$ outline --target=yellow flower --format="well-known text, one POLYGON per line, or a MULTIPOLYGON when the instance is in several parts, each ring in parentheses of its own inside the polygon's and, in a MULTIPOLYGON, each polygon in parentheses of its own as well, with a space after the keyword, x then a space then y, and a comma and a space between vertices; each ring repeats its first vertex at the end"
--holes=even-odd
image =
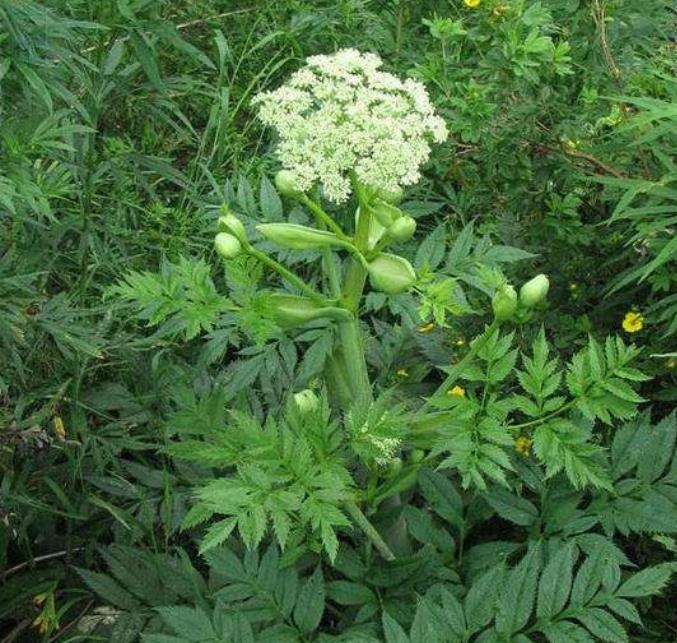
POLYGON ((60 440, 64 441, 66 438, 65 426, 63 420, 60 416, 55 416, 53 422, 54 420, 54 428, 57 435, 60 440))
POLYGON ((407 378, 409 375, 409 373, 407 369, 405 368, 401 368, 396 371, 397 376, 404 378, 407 378))
POLYGON ((525 436, 519 436, 515 441, 515 450, 521 455, 526 457, 530 455, 531 447, 532 443, 531 439, 525 436))
POLYGON ((642 330, 644 326, 644 316, 640 313, 631 311, 626 314, 622 322, 622 326, 625 331, 629 333, 634 333, 642 330))
POLYGON ((425 334, 431 332, 434 328, 434 324, 435 323, 431 322, 419 327, 418 331, 423 334, 425 334))
POLYGON ((464 345, 465 343, 464 339, 462 338, 460 338, 455 341, 455 345, 458 347, 460 347, 464 345))
POLYGON ((37 629, 40 634, 46 634, 50 626, 49 619, 43 612, 35 618, 33 622, 33 626, 37 629))
POLYGON ((451 389, 447 391, 447 395, 452 396, 454 396, 464 398, 466 397, 466 392, 464 388, 460 386, 456 385, 451 389))
POLYGON ((470 8, 477 8, 480 4, 481 0, 464 0, 465 5, 469 7, 470 8))

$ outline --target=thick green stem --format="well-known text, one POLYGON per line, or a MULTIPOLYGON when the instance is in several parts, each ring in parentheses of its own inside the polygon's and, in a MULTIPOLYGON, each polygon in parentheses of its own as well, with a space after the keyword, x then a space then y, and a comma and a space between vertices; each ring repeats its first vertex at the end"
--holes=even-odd
POLYGON ((349 406, 360 400, 367 399, 371 396, 371 386, 369 380, 364 353, 364 348, 359 320, 355 319, 344 322, 339 325, 339 345, 343 358, 341 365, 344 371, 343 375, 345 380, 350 388, 352 397, 349 406))
MULTIPOLYGON (((355 319, 341 324, 339 330, 340 346, 343 356, 343 367, 345 371, 345 379, 351 388, 355 401, 371 396, 371 388, 367 370, 363 340, 359 320, 359 305, 363 292, 367 273, 362 261, 358 258, 352 257, 349 261, 342 296, 342 305, 354 314, 355 319)), ((368 244, 369 220, 371 215, 367 203, 363 200, 362 195, 359 191, 360 201, 360 214, 354 241, 354 245, 360 253, 364 252, 368 244)))
POLYGON ((349 501, 344 505, 346 510, 353 520, 362 530, 382 556, 387 561, 395 561, 395 556, 373 525, 369 521, 355 502, 349 501))
POLYGON ((353 395, 351 390, 344 377, 345 370, 342 366, 342 355, 337 352, 328 359, 326 364, 325 371, 329 386, 329 389, 333 396, 333 399, 337 400, 342 408, 349 408, 353 395))

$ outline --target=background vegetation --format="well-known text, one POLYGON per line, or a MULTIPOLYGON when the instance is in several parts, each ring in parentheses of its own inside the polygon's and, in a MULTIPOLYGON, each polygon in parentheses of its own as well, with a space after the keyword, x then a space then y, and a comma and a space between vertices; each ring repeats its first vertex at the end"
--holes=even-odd
MULTIPOLYGON (((677 467, 674 408, 677 397, 677 149, 676 14, 668 0, 483 0, 474 7, 460 0, 116 0, 0 0, 0 641, 144 640, 148 642, 328 640, 365 641, 478 640, 469 623, 487 624, 481 600, 498 581, 487 574, 498 559, 509 561, 508 590, 562 576, 551 566, 539 571, 525 548, 532 540, 565 539, 578 547, 555 559, 569 573, 582 556, 572 591, 597 596, 621 568, 651 568, 650 575, 616 595, 640 600, 607 608, 629 621, 629 636, 609 624, 609 611, 585 639, 573 630, 550 640, 677 641, 674 586, 664 589, 677 546, 677 467), (255 92, 276 87, 308 56, 344 47, 379 52, 389 71, 422 79, 451 131, 451 141, 436 149, 422 183, 407 191, 404 209, 417 218, 419 235, 408 251, 417 268, 447 265, 451 275, 470 286, 479 284, 478 265, 498 266, 517 283, 540 271, 551 276, 549 308, 538 314, 554 356, 565 362, 593 339, 617 334, 642 349, 635 366, 652 377, 640 385, 642 413, 627 424, 609 423, 596 438, 609 451, 617 487, 604 497, 539 479, 527 447, 515 454, 521 477, 510 493, 497 486, 465 492, 454 477, 427 469, 411 494, 407 517, 417 547, 396 567, 379 566, 346 546, 333 566, 310 546, 280 552, 268 537, 253 554, 233 535, 228 546, 198 555, 202 527, 181 530, 197 484, 209 477, 207 466, 171 459, 165 449, 175 434, 216 430, 227 424, 226 407, 261 416, 284 408, 289 392, 315 383, 332 345, 318 328, 292 338, 274 333, 251 301, 261 271, 245 263, 225 273, 211 250, 219 206, 227 202, 246 222, 302 216, 280 200, 269 179, 277 169, 272 142, 249 106, 255 92), (451 612, 464 599, 467 638, 442 638, 438 602, 451 612), (224 310, 225 290, 244 308, 235 318, 224 310), (458 588, 457 598, 439 598, 444 584, 458 588), (634 328, 622 322, 632 312, 641 316, 634 328), (561 511, 547 510, 548 493, 561 511), (578 520, 581 531, 561 531, 578 520)), ((422 333, 415 301, 370 294, 366 307, 371 317, 367 356, 381 387, 416 397, 440 383, 433 367, 457 361, 486 320, 486 300, 461 301, 445 327, 422 333)), ((528 353, 539 323, 514 339, 528 353)))

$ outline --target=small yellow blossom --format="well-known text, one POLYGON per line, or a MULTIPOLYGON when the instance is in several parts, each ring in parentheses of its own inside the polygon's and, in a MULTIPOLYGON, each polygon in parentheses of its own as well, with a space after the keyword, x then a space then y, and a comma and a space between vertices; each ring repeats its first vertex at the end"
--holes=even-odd
POLYGON ((452 396, 454 396, 464 398, 466 397, 466 392, 464 388, 458 385, 454 386, 454 387, 447 391, 447 395, 452 396))
POLYGON ((644 326, 644 316, 640 313, 631 311, 626 314, 622 322, 622 326, 625 331, 629 333, 634 333, 642 330, 644 326))
POLYGON ((519 436, 515 441, 515 450, 521 455, 526 457, 530 455, 532 442, 531 439, 525 436, 519 436))
POLYGON ((423 334, 426 334, 430 332, 434 329, 434 324, 435 323, 431 322, 419 327, 418 331, 423 334))
POLYGON ((480 4, 481 0, 464 0, 465 5, 469 7, 470 8, 477 8, 480 4))
POLYGON ((45 634, 48 632, 50 625, 49 618, 42 613, 35 618, 33 622, 33 626, 37 629, 40 634, 45 634))
POLYGON ((57 435, 60 440, 63 441, 66 439, 66 435, 65 426, 63 420, 60 416, 55 416, 53 422, 54 420, 54 428, 57 435))
POLYGON ((455 345, 458 347, 461 347, 466 344, 463 338, 460 338, 455 341, 455 345))
POLYGON ((407 378, 409 375, 408 369, 404 368, 401 368, 396 371, 397 376, 401 377, 402 378, 407 378))

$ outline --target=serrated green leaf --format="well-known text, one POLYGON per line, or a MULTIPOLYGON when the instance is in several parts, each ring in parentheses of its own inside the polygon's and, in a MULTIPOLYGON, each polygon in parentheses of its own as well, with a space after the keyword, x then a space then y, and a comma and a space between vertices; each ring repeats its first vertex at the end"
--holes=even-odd
POLYGON ((497 608, 497 600, 503 580, 504 570, 502 565, 494 565, 473 583, 464 600, 464 609, 469 631, 476 632, 487 625, 493 617, 497 608))
POLYGON ((629 597, 633 598, 650 596, 661 592, 667 584, 674 570, 674 566, 670 564, 664 564, 645 569, 633 575, 620 586, 616 593, 616 597, 629 597))
POLYGON ((574 546, 570 543, 561 547, 545 567, 540 579, 537 600, 537 615, 539 619, 551 620, 563 610, 568 598, 572 583, 573 567, 575 560, 575 553, 574 546))
POLYGON ((222 544, 226 541, 237 524, 237 519, 232 517, 220 521, 210 526, 207 531, 200 544, 199 554, 202 554, 222 544))
POLYGON ((506 490, 502 489, 494 489, 490 493, 484 494, 484 498, 488 503, 501 517, 518 525, 527 527, 533 524, 538 518, 538 510, 535 505, 528 500, 506 490))
POLYGON ((533 608, 537 587, 541 556, 540 547, 534 547, 522 560, 518 565, 507 574, 498 608, 495 622, 496 630, 500 633, 507 635, 517 632, 528 622, 533 608))
POLYGON ((580 613, 577 618, 592 634, 602 640, 611 643, 627 643, 628 639, 627 635, 622 625, 610 613, 598 608, 588 608, 580 613))
POLYGON ((385 611, 382 613, 382 625, 386 643, 410 643, 409 638, 400 624, 385 611))
POLYGON ((189 641, 201 642, 200 641, 215 639, 217 636, 209 616, 201 610, 188 607, 178 606, 171 606, 169 607, 161 607, 157 609, 165 622, 173 629, 175 633, 189 641))
POLYGON ((323 576, 320 567, 317 567, 312 575, 303 585, 299 593, 296 605, 293 613, 294 617, 294 621, 302 632, 309 634, 316 630, 321 620, 325 605, 325 593, 323 576))

